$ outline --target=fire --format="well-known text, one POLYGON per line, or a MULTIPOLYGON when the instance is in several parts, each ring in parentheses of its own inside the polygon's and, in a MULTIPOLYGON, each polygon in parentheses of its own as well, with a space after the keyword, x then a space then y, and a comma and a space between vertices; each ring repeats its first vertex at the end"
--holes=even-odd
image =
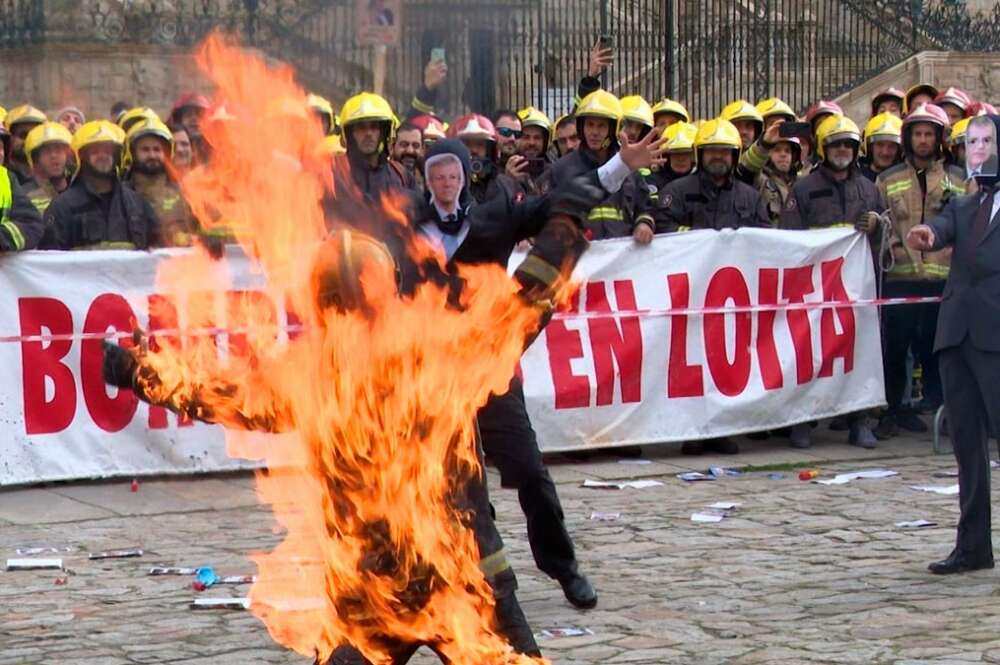
MULTIPOLYGON (((177 404, 192 400, 202 405, 195 414, 226 424, 230 454, 265 457, 268 469, 257 475, 258 496, 272 507, 285 537, 273 552, 254 554, 259 576, 250 593, 251 609, 278 643, 323 663, 337 646, 351 644, 373 663, 389 663, 388 641, 431 643, 450 661, 462 664, 535 662, 515 654, 493 625, 493 593, 479 566, 480 556, 461 494, 468 482, 481 476, 472 417, 491 392, 503 392, 539 315, 516 296, 514 282, 497 266, 462 269, 460 308, 450 304, 446 287, 426 283, 409 298, 396 297, 395 273, 372 261, 363 264, 361 282, 368 308, 360 310, 319 309, 315 262, 352 237, 339 231, 344 220, 326 219, 320 202, 332 185, 329 162, 320 156, 321 130, 304 105, 305 95, 288 68, 274 67, 215 36, 200 49, 199 65, 216 87, 215 108, 204 121, 203 132, 214 153, 210 164, 186 175, 182 189, 200 220, 229 227, 261 273, 267 297, 225 298, 229 282, 225 265, 198 253, 167 261, 158 275, 160 292, 171 294, 171 304, 157 319, 188 329, 217 325, 241 329, 221 351, 216 338, 191 334, 158 341, 143 363, 157 372, 160 381, 146 388, 159 399, 177 404), (285 334, 280 313, 287 307, 304 323, 301 333, 285 334), (285 433, 279 437, 246 433, 246 429, 285 433)), ((403 218, 397 204, 387 200, 380 220, 365 220, 368 232, 399 228, 403 218)), ((406 250, 423 261, 440 260, 410 237, 406 250)))

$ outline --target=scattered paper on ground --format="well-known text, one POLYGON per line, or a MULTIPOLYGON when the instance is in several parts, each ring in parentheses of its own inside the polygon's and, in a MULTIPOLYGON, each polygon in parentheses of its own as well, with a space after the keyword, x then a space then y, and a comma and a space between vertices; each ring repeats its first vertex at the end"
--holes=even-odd
POLYGON ((247 610, 250 606, 249 598, 198 598, 193 600, 189 606, 193 609, 240 609, 247 610))
POLYGON ((947 486, 911 486, 911 488, 920 491, 928 492, 943 495, 957 495, 959 492, 959 485, 957 484, 947 486))
POLYGON ((621 489, 631 488, 632 489, 643 489, 663 485, 661 481, 651 480, 615 481, 602 481, 586 479, 582 486, 588 488, 621 489))
POLYGON ((580 628, 571 627, 567 628, 559 628, 542 630, 534 636, 540 639, 545 639, 571 637, 595 635, 592 630, 585 628, 580 628))
POLYGON ((875 479, 889 477, 898 475, 898 472, 885 469, 871 469, 859 471, 839 474, 831 479, 824 479, 812 481, 820 484, 829 485, 838 485, 845 484, 857 479, 875 479))
POLYGON ((622 513, 618 512, 599 512, 595 511, 591 513, 590 520, 595 521, 614 521, 619 519, 622 513))
POLYGON ((720 522, 724 519, 724 515, 713 513, 695 513, 691 515, 691 522, 712 523, 720 522))
POLYGON ((732 510, 742 505, 742 503, 738 502, 733 502, 721 501, 711 504, 707 505, 708 508, 719 510, 726 510, 724 511, 732 510))
POLYGON ((20 570, 57 569, 62 569, 63 565, 62 559, 41 559, 24 558, 20 559, 7 559, 6 564, 7 571, 20 570))
POLYGON ((638 459, 619 459, 618 462, 619 464, 628 465, 648 465, 652 464, 652 460, 638 459))
POLYGON ((936 526, 935 522, 930 521, 923 519, 916 520, 899 522, 895 524, 896 527, 904 529, 912 529, 936 526))
POLYGON ((697 472, 686 472, 677 475, 676 477, 682 480, 691 482, 692 481, 712 481, 717 480, 715 476, 697 472))

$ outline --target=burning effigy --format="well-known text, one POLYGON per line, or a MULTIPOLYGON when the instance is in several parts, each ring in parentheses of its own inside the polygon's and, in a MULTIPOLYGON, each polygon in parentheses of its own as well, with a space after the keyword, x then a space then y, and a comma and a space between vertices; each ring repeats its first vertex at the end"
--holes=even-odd
MULTIPOLYGON (((169 295, 155 319, 176 332, 129 348, 106 345, 105 374, 110 382, 132 388, 142 399, 226 428, 228 450, 233 456, 262 455, 267 467, 256 476, 259 499, 271 506, 285 539, 272 551, 253 555, 259 573, 250 593, 251 609, 278 643, 325 664, 347 651, 375 664, 403 662, 421 645, 431 646, 446 662, 469 664, 542 662, 513 592, 516 584, 491 517, 476 434, 475 414, 491 394, 506 390, 521 353, 538 330, 586 243, 568 208, 549 205, 533 252, 514 280, 497 264, 451 267, 409 226, 405 199, 383 198, 377 207, 324 205, 333 196, 352 202, 349 192, 337 192, 321 132, 289 67, 274 67, 218 37, 211 37, 199 52, 199 64, 217 89, 202 130, 212 158, 186 175, 181 186, 192 209, 204 227, 225 227, 260 272, 265 287, 233 301, 220 261, 198 250, 168 259, 158 273, 158 290, 169 295), (222 309, 231 342, 223 347, 216 336, 190 332, 217 327, 222 309)), ((565 198, 586 197, 586 187, 565 198)))

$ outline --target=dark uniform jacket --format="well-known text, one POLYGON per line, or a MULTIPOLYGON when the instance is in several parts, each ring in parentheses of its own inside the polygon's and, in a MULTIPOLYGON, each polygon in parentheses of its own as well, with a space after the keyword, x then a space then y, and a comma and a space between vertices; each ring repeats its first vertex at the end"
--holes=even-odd
POLYGON ((170 179, 166 173, 152 176, 132 171, 123 181, 148 202, 156 214, 160 224, 160 237, 164 246, 190 246, 199 232, 199 226, 191 210, 181 193, 179 185, 170 179))
POLYGON ((347 154, 334 156, 334 178, 336 190, 340 191, 346 187, 356 187, 364 196, 367 201, 376 203, 387 193, 404 193, 418 190, 414 176, 401 164, 380 154, 378 165, 372 168, 365 159, 347 154))
POLYGON ((94 192, 83 177, 77 177, 68 189, 59 195, 48 207, 45 216, 46 228, 42 248, 66 250, 90 248, 115 248, 144 249, 160 244, 158 219, 150 204, 137 193, 124 185, 115 177, 112 192, 103 196, 94 192))
POLYGON ((29 250, 38 246, 44 232, 44 228, 41 216, 19 184, 15 175, 4 167, 0 165, 0 176, 3 180, 0 184, 0 252, 29 250))
POLYGON ((716 229, 748 227, 770 227, 766 205, 757 190, 731 176, 723 186, 718 186, 703 170, 673 181, 660 192, 659 205, 653 215, 656 234, 697 229, 716 229))
POLYGON ((792 196, 788 199, 780 220, 780 228, 796 230, 841 226, 852 227, 861 215, 868 212, 884 212, 887 206, 876 185, 862 175, 858 169, 852 167, 846 180, 838 181, 827 166, 821 165, 808 175, 798 179, 792 190, 792 196))
POLYGON ((645 168, 641 168, 629 177, 635 181, 636 193, 635 216, 635 224, 644 223, 656 230, 655 223, 655 214, 660 205, 660 194, 668 184, 689 174, 679 175, 665 167, 655 171, 645 168))
MULTIPOLYGON (((585 223, 585 229, 592 240, 618 237, 625 237, 631 235, 635 218, 635 208, 637 193, 637 182, 632 178, 628 178, 617 192, 609 194, 605 200, 591 210, 585 223)), ((581 145, 580 148, 564 156, 554 163, 550 170, 551 188, 556 188, 579 176, 594 173, 602 165, 587 148, 581 145)))

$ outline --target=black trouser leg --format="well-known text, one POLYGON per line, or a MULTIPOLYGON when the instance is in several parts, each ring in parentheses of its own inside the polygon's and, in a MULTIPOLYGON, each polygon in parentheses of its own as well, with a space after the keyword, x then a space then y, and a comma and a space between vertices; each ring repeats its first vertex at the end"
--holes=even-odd
MULTIPOLYGON (((919 316, 914 305, 893 305, 883 307, 883 317, 885 328, 884 369, 887 405, 890 413, 897 412, 901 407, 907 384, 911 379, 906 367, 907 353, 916 340, 918 332, 919 316)), ((884 288, 886 298, 911 296, 914 286, 910 283, 898 283, 887 282, 884 288)))
POLYGON ((561 579, 577 572, 577 566, 573 543, 565 527, 564 516, 554 483, 543 462, 535 434, 526 411, 521 382, 515 377, 508 392, 502 395, 494 395, 480 411, 479 420, 485 453, 499 469, 502 487, 516 489, 526 519, 529 542, 537 567, 553 579, 561 579))
POLYGON ((946 349, 938 355, 954 452, 958 467, 960 492, 959 499, 961 512, 958 524, 956 550, 976 558, 992 556, 990 489, 990 472, 988 448, 988 409, 1000 409, 1000 389, 995 385, 1000 374, 1000 354, 989 354, 976 351, 967 337, 960 346, 946 349))

